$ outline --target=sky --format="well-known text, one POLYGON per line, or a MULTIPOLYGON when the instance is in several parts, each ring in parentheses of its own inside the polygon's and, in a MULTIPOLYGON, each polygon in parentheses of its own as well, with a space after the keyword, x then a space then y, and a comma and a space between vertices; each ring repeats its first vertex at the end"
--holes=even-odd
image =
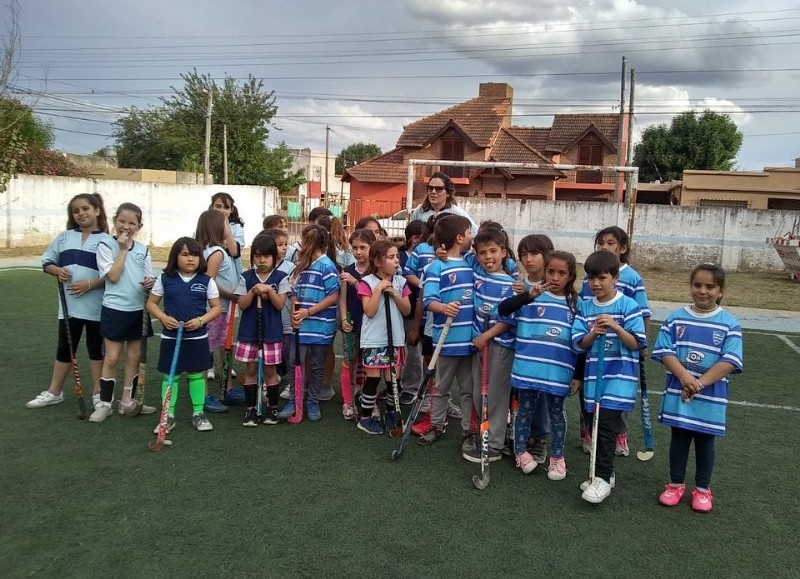
MULTIPOLYGON (((621 57, 637 72, 634 98, 635 134, 654 123, 667 123, 676 112, 710 109, 729 114, 745 137, 735 166, 742 170, 759 170, 767 166, 792 166, 800 153, 800 6, 796 0, 773 0, 766 5, 754 0, 641 0, 418 0, 329 2, 321 0, 228 0, 224 2, 201 0, 20 0, 22 45, 14 90, 56 128, 56 149, 85 154, 113 144, 113 123, 129 107, 148 108, 182 84, 180 74, 194 69, 218 78, 256 76, 275 94, 278 111, 267 143, 325 150, 326 126, 330 126, 330 152, 334 154, 354 142, 370 142, 390 151, 407 123, 477 96, 480 82, 506 82, 514 88, 513 125, 549 126, 556 112, 619 112, 621 57)), ((7 0, 1 0, 0 22, 7 22, 7 0)))

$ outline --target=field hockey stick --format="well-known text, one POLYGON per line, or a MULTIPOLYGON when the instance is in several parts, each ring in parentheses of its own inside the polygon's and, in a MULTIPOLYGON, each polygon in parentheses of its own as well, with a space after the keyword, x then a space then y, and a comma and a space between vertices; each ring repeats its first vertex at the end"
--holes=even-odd
MULTIPOLYGON (((303 414, 303 403, 304 389, 302 367, 300 356, 300 336, 299 327, 294 329, 295 355, 294 378, 294 393, 295 411, 294 415, 288 418, 288 422, 295 424, 301 422, 303 414)), ((299 303, 295 303, 295 311, 299 311, 299 303)))
MULTIPOLYGON (((130 416, 136 416, 140 414, 144 401, 147 360, 147 344, 149 329, 150 316, 145 306, 143 311, 139 362, 137 374, 132 378, 132 388, 133 404, 130 406, 125 406, 120 401, 120 407, 125 415, 130 416)), ((149 291, 145 291, 145 305, 149 295, 149 291)))
MULTIPOLYGON (((489 345, 490 341, 484 347, 481 353, 481 402, 480 447, 481 471, 480 476, 473 474, 472 481, 476 488, 480 490, 484 490, 488 487, 490 480, 490 470, 488 453, 489 449, 488 393, 488 379, 489 345)), ((488 331, 489 327, 489 316, 492 310, 491 304, 484 302, 481 307, 481 311, 484 321, 483 327, 484 333, 488 331)))
POLYGON ((74 386, 79 408, 78 415, 79 419, 84 420, 88 416, 85 403, 83 390, 80 379, 78 364, 75 356, 69 320, 69 316, 65 291, 63 283, 58 282, 59 295, 61 303, 67 341, 70 357, 74 386))
POLYGON ((605 334, 600 334, 596 341, 598 348, 598 355, 596 367, 596 377, 594 397, 594 411, 592 423, 592 440, 590 454, 589 479, 592 483, 595 478, 595 471, 597 447, 597 439, 599 424, 599 416, 604 383, 605 348, 606 338, 605 334))
POLYGON ((399 395, 399 387, 395 370, 395 350, 392 330, 391 313, 391 302, 393 298, 387 293, 385 293, 385 311, 388 337, 387 342, 390 353, 390 386, 397 419, 397 423, 394 429, 389 431, 390 438, 397 438, 403 435, 403 427, 401 409, 399 395))
POLYGON ((453 317, 448 317, 446 321, 427 368, 425 376, 417 390, 417 396, 410 411, 408 419, 405 425, 402 438, 397 448, 392 451, 391 458, 394 461, 399 460, 402 456, 410 438, 412 427, 417 418, 425 393, 435 378, 435 367, 446 338, 454 319, 453 317))
POLYGON ((233 334, 235 322, 236 303, 232 301, 230 303, 229 322, 224 349, 223 365, 220 377, 219 390, 219 398, 222 402, 227 391, 232 367, 232 348, 233 334))
MULTIPOLYGON (((643 366, 640 369, 640 386, 641 406, 640 408, 645 450, 637 452, 637 458, 643 462, 651 460, 654 455, 654 441, 647 388, 646 378, 643 366)), ((643 358, 639 363, 643 365, 644 361, 643 358)))
POLYGON ((184 327, 184 323, 179 321, 175 342, 173 356, 171 361, 170 370, 168 377, 167 386, 164 397, 158 429, 157 440, 149 442, 149 449, 153 452, 160 452, 164 445, 170 445, 173 443, 166 439, 167 433, 167 429, 168 413, 171 401, 172 393, 172 389, 175 377, 184 327))
POLYGON ((260 417, 262 413, 262 399, 264 388, 264 373, 263 369, 264 363, 264 354, 263 343, 264 339, 263 330, 263 308, 261 295, 258 293, 256 306, 257 310, 257 337, 258 343, 257 354, 258 358, 257 363, 257 415, 260 417))
MULTIPOLYGON (((340 375, 340 383, 342 391, 342 395, 345 403, 350 403, 354 405, 353 388, 354 377, 353 372, 352 363, 354 359, 353 352, 353 342, 352 321, 350 312, 348 311, 345 317, 347 324, 351 325, 351 332, 342 332, 343 336, 343 362, 340 375)), ((349 284, 346 282, 342 284, 342 301, 346 305, 348 286, 349 284)))

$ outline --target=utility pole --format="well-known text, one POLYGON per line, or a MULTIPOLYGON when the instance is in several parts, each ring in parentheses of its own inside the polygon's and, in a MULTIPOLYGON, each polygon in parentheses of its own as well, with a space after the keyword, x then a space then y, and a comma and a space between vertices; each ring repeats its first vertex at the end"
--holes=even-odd
POLYGON ((328 206, 330 205, 329 194, 329 184, 328 180, 329 164, 329 137, 331 130, 330 126, 326 125, 325 155, 325 179, 324 183, 325 193, 325 205, 328 206))
POLYGON ((228 186, 228 169, 227 146, 227 125, 223 123, 223 164, 224 184, 228 186))
MULTIPOLYGON (((618 148, 616 165, 621 167, 623 159, 623 153, 624 123, 625 119, 624 115, 625 103, 625 86, 626 78, 627 60, 625 56, 622 57, 621 78, 621 87, 619 109, 619 119, 617 147, 618 148)), ((618 201, 620 197, 621 183, 622 176, 618 174, 615 178, 615 189, 613 201, 618 201)), ((630 140, 630 127, 628 133, 628 140, 630 140)))
MULTIPOLYGON (((630 74, 630 95, 628 115, 628 138, 626 156, 626 166, 631 166, 632 146, 632 130, 634 107, 635 81, 635 69, 632 68, 630 74)), ((633 191, 632 186, 631 175, 626 172, 626 189, 624 203, 627 207, 633 204, 635 210, 636 198, 636 192, 633 191)), ((631 231, 628 235, 632 235, 631 231)))
POLYGON ((213 94, 210 87, 207 89, 208 95, 206 114, 205 139, 204 162, 204 184, 210 184, 210 154, 211 132, 211 119, 213 103, 213 94))

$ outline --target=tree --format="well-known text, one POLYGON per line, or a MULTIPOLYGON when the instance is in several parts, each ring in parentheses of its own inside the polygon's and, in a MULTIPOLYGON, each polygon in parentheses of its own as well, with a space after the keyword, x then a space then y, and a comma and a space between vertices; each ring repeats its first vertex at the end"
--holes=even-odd
POLYGON ((20 7, 17 0, 12 0, 9 6, 9 16, 2 42, 2 54, 0 54, 0 192, 5 191, 8 181, 15 172, 16 158, 24 149, 25 145, 18 126, 20 118, 19 112, 12 103, 17 101, 8 98, 8 91, 11 83, 15 78, 21 44, 21 30, 19 25, 20 13, 20 7))
POLYGON ((743 136, 728 115, 705 110, 701 115, 694 111, 685 112, 674 117, 669 127, 665 123, 646 128, 643 132, 641 141, 635 146, 633 163, 640 168, 639 180, 643 182, 658 180, 663 181, 681 179, 684 170, 690 169, 728 171, 733 169, 736 156, 742 144, 743 136))
POLYGON ((344 169, 368 159, 374 158, 382 154, 381 148, 374 144, 363 143, 359 142, 348 146, 340 151, 336 158, 335 165, 335 171, 337 175, 343 174, 344 169))
POLYGON ((181 76, 185 85, 179 89, 172 86, 173 94, 160 100, 162 105, 144 110, 132 108, 116 124, 115 134, 117 154, 120 166, 143 168, 194 171, 202 171, 205 143, 205 121, 209 91, 213 100, 210 172, 217 176, 223 175, 223 125, 227 132, 228 166, 228 182, 234 184, 271 185, 280 188, 294 183, 293 188, 305 180, 289 171, 292 160, 287 151, 271 151, 265 146, 272 120, 277 111, 274 91, 265 91, 262 81, 250 76, 242 83, 227 75, 220 86, 211 76, 198 74, 196 70, 181 76))

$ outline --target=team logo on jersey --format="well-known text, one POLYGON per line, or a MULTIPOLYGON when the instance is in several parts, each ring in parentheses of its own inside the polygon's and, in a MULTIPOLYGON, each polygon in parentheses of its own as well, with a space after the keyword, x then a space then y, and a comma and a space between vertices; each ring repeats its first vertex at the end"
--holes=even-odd
POLYGON ((575 316, 573 312, 572 314, 571 310, 567 315, 567 319, 568 323, 572 324, 574 320, 575 316))
POLYGON ((697 351, 691 350, 693 351, 689 351, 686 358, 688 362, 698 364, 702 362, 705 357, 705 353, 697 351))
POLYGON ((679 339, 680 339, 684 336, 685 330, 685 326, 679 324, 676 328, 676 334, 679 339))
POLYGON ((544 306, 541 306, 537 307, 537 313, 538 317, 543 317, 546 311, 546 309, 544 306))
POLYGON ((548 335, 552 337, 556 337, 560 335, 561 331, 561 329, 557 327, 551 327, 546 331, 547 335, 548 335))
POLYGON ((201 283, 195 283, 190 286, 190 291, 193 292, 199 292, 206 293, 207 289, 207 286, 201 283))
POLYGON ((462 301, 466 301, 471 300, 473 295, 473 291, 470 289, 465 289, 462 294, 462 301))
POLYGON ((719 346, 723 341, 724 339, 724 333, 721 331, 714 331, 712 335, 712 339, 715 346, 719 346))
POLYGON ((448 275, 448 279, 451 284, 455 284, 457 278, 457 274, 455 273, 451 273, 448 275))

